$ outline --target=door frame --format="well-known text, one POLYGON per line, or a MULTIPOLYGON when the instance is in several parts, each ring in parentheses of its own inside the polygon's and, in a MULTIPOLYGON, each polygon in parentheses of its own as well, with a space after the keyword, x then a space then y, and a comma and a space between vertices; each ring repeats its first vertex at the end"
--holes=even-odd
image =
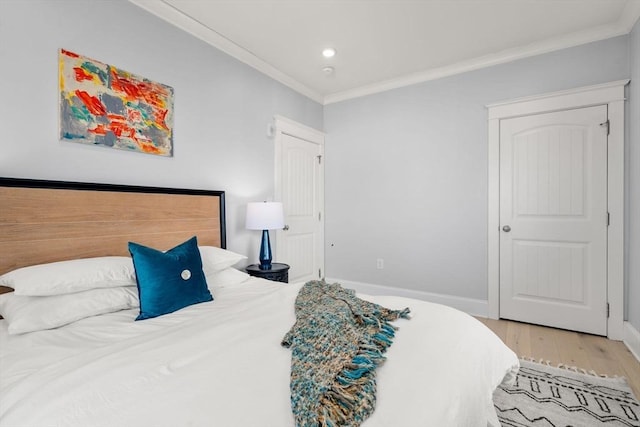
POLYGON ((611 339, 619 340, 623 339, 624 315, 624 120, 625 86, 631 81, 627 79, 613 82, 532 96, 486 105, 488 112, 488 254, 487 262, 488 286, 488 317, 495 319, 499 319, 500 267, 500 144, 500 121, 504 119, 600 105, 607 105, 609 125, 607 175, 607 205, 610 218, 610 222, 607 232, 607 299, 609 306, 609 315, 607 325, 607 336, 611 339))
MULTIPOLYGON (((275 178, 274 189, 275 200, 282 201, 282 191, 283 187, 282 178, 282 165, 283 135, 287 135, 319 145, 320 149, 321 161, 324 162, 324 155, 325 133, 297 122, 288 118, 278 115, 274 115, 272 128, 274 143, 274 174, 275 178)), ((324 252, 325 248, 324 242, 325 232, 324 172, 324 166, 319 169, 319 198, 318 202, 321 215, 320 232, 320 240, 322 249, 320 253, 321 258, 319 262, 322 277, 325 277, 325 256, 324 252)), ((276 241, 276 250, 278 250, 278 245, 277 238, 280 233, 279 231, 275 233, 276 241)))

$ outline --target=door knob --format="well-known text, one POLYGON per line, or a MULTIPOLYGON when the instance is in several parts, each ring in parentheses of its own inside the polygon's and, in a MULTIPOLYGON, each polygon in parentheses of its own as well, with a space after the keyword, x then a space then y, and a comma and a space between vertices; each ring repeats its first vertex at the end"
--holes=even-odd
POLYGON ((502 230, 505 232, 509 232, 511 231, 511 227, 508 225, 506 225, 502 227, 502 230))
POLYGON ((284 225, 283 230, 285 231, 289 230, 289 225, 284 225))

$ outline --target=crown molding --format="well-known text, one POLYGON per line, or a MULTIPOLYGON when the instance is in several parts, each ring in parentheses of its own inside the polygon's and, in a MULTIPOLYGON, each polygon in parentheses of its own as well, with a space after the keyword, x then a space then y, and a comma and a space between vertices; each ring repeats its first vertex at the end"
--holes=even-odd
POLYGON ((131 3, 181 29, 211 45, 229 55, 301 94, 321 104, 324 100, 322 95, 304 85, 288 75, 282 72, 244 48, 197 20, 183 13, 163 0, 127 0, 131 3))
MULTIPOLYGON (((640 14, 640 7, 630 8, 628 3, 625 11, 635 14, 635 18, 623 17, 614 25, 600 26, 590 30, 578 32, 521 47, 511 48, 497 53, 479 57, 447 66, 436 68, 389 80, 345 91, 339 92, 325 96, 324 101, 325 105, 386 91, 459 74, 534 56, 627 34, 629 33, 640 14), (633 23, 629 26, 631 19, 633 23)), ((640 2, 633 4, 640 6, 640 2)))
POLYGON ((621 28, 625 29, 627 33, 631 32, 634 26, 640 19, 640 1, 628 1, 624 9, 618 22, 621 28))
POLYGON ((127 0, 137 6, 198 38, 299 93, 321 104, 326 105, 455 75, 538 55, 610 38, 628 34, 640 17, 640 1, 628 1, 620 17, 616 23, 578 32, 528 45, 509 49, 450 65, 431 69, 380 82, 330 94, 324 96, 274 67, 254 54, 198 21, 178 10, 163 0, 127 0))

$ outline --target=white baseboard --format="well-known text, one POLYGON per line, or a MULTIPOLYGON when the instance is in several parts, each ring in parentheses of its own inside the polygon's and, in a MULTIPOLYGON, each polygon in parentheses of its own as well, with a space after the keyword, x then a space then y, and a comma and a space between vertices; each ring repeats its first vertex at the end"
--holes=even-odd
MULTIPOLYGON (((347 288, 354 289, 358 292, 373 295, 389 295, 413 298, 430 302, 446 305, 457 309, 473 316, 488 317, 488 301, 441 294, 432 293, 421 291, 366 283, 332 278, 326 278, 326 281, 331 283, 338 282, 347 288)), ((629 349, 636 359, 640 362, 640 332, 630 323, 625 321, 623 327, 623 342, 629 349)))
POLYGON ((638 361, 640 362, 640 332, 636 329, 629 322, 625 321, 623 329, 623 341, 628 348, 638 361))
POLYGON ((488 301, 442 294, 438 294, 415 290, 378 285, 340 279, 328 278, 325 280, 330 283, 337 282, 347 288, 353 289, 359 292, 372 295, 389 295, 407 297, 450 306, 473 316, 487 317, 488 313, 488 301))

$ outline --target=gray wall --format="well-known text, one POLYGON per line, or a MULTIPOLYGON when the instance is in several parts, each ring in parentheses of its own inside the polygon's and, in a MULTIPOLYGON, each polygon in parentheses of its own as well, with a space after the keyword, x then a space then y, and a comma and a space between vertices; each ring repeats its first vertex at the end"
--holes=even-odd
POLYGON ((628 284, 627 295, 628 319, 635 329, 640 331, 640 20, 635 25, 629 37, 630 76, 631 80, 628 91, 629 122, 628 143, 628 203, 627 242, 628 247, 627 266, 627 278, 628 284))
MULTIPOLYGON (((0 176, 227 190, 229 248, 256 258, 259 237, 243 229, 245 202, 270 198, 273 193, 273 142, 265 137, 266 124, 278 113, 318 129, 323 129, 323 107, 123 0, 100 1, 48 0, 0 0, 0 129, 0 176), (58 141, 57 50, 62 47, 175 87, 175 155, 165 158, 58 141)), ((327 136, 326 191, 327 276, 338 278, 486 300, 486 153, 487 137, 485 104, 510 98, 627 78, 640 82, 640 31, 637 23, 630 37, 621 37, 327 106, 324 110, 327 136), (376 258, 385 260, 385 269, 376 270, 376 258)), ((640 84, 630 85, 628 167, 629 221, 627 289, 629 321, 640 330, 640 195, 640 84)))
POLYGON ((274 197, 273 141, 266 137, 266 128, 274 114, 280 114, 318 129, 322 129, 322 106, 299 94, 124 0, 98 1, 0 0, 0 130, 0 176, 226 190, 229 248, 257 259, 259 234, 244 230, 244 214, 246 201, 256 201, 274 197), (57 50, 64 48, 173 87, 175 91, 174 157, 168 158, 58 141, 58 75, 57 50))
POLYGON ((629 37, 623 36, 463 74, 325 106, 326 156, 326 269, 328 277, 483 300, 487 299, 487 104, 507 99, 617 80, 629 77, 629 37), (384 258, 384 270, 376 269, 376 258, 384 258))

